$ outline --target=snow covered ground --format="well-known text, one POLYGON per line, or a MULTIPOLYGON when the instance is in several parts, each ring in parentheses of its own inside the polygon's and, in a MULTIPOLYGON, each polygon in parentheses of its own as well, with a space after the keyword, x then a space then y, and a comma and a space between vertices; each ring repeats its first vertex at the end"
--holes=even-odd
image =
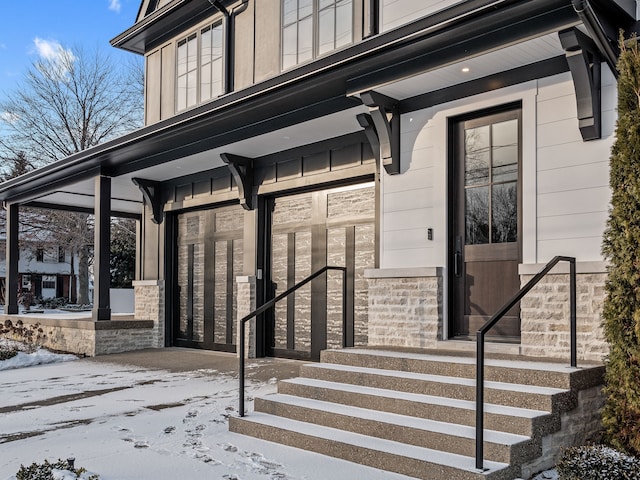
MULTIPOLYGON (((100 475, 101 480, 151 479, 162 480, 210 478, 232 480, 302 479, 313 480, 339 479, 400 480, 406 477, 235 434, 229 432, 227 418, 237 410, 237 379, 212 369, 178 373, 116 364, 97 363, 85 359, 0 371, 0 479, 13 479, 21 464, 74 457, 76 466, 100 475)), ((249 397, 275 391, 275 379, 265 382, 251 381, 251 371, 255 366, 249 362, 247 390, 249 397)), ((31 362, 22 357, 25 365, 31 362)))
MULTIPOLYGON (((112 363, 97 363, 87 359, 73 361, 76 357, 69 355, 58 355, 41 349, 33 353, 22 353, 0 364, 0 480, 14 480, 20 466, 74 457, 76 466, 100 475, 101 480, 153 479, 164 480, 209 478, 231 480, 402 480, 406 477, 228 432, 228 417, 237 411, 237 379, 213 369, 203 369, 186 372, 171 372, 112 363)), ((264 382, 252 379, 252 372, 261 367, 249 361, 247 389, 249 410, 253 408, 252 397, 275 391, 276 378, 264 382)), ((557 480, 557 473, 553 470, 539 475, 534 480, 557 480)), ((61 474, 59 478, 68 480, 74 477, 61 474)))

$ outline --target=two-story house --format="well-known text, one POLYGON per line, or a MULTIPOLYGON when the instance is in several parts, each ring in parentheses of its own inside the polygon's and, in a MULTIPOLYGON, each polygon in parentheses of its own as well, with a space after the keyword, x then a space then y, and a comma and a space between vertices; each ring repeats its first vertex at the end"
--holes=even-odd
MULTIPOLYGON (((40 246, 29 245, 20 249, 18 269, 18 292, 31 292, 35 299, 63 298, 69 302, 75 302, 78 289, 77 282, 78 262, 63 246, 54 245, 40 246), (73 269, 70 262, 74 262, 73 269)), ((0 304, 5 305, 5 287, 6 266, 5 262, 6 252, 6 241, 4 232, 0 232, 0 283, 2 287, 0 295, 0 304)))
MULTIPOLYGON (((249 324, 252 353, 315 360, 325 348, 347 345, 455 349, 472 338, 477 329, 555 255, 575 257, 578 280, 578 359, 600 361, 607 351, 599 323, 607 269, 600 250, 609 203, 608 160, 615 124, 617 43, 620 31, 628 35, 636 28, 637 6, 634 0, 144 0, 133 26, 113 39, 111 45, 146 57, 145 127, 0 185, 8 216, 7 278, 10 286, 17 281, 17 218, 21 206, 35 203, 96 213, 94 321, 110 320, 108 254, 110 215, 135 216, 139 221, 139 249, 136 288, 136 319, 150 321, 136 326, 153 333, 126 348, 180 346, 236 352, 239 318, 327 265, 346 266, 346 278, 330 270, 249 324)), ((567 267, 559 266, 491 331, 491 341, 521 355, 567 358, 569 350, 567 267)), ((6 314, 18 312, 13 298, 8 298, 6 314)))

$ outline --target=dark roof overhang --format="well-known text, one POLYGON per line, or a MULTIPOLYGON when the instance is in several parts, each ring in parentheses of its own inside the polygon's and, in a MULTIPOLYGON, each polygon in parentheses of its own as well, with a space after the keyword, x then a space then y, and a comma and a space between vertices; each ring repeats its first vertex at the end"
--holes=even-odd
POLYGON ((359 93, 492 50, 576 25, 580 22, 570 0, 471 0, 366 40, 242 90, 230 93, 216 100, 74 155, 0 185, 0 201, 21 202, 30 200, 61 185, 71 184, 98 174, 118 176, 174 160, 360 105, 359 93))
MULTIPOLYGON (((154 12, 153 12, 110 41, 112 46, 139 54, 144 54, 154 46, 173 37, 190 26, 198 23, 219 10, 207 0, 173 0, 154 12)), ((223 3, 232 3, 228 1, 223 3)))

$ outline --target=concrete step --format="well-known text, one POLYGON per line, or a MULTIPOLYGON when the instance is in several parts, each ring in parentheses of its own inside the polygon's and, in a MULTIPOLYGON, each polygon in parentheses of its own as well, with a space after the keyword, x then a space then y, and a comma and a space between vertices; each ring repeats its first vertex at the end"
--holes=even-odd
MULTIPOLYGON (((299 421, 348 431, 369 436, 466 456, 473 456, 475 452, 475 431, 473 427, 369 409, 282 394, 275 394, 255 399, 255 411, 299 421)), ((493 461, 512 464, 525 462, 541 455, 541 446, 526 436, 490 430, 485 430, 484 444, 485 458, 493 461)))
MULTIPOLYGON (((374 368, 361 367, 346 365, 321 363, 303 365, 300 370, 302 377, 398 391, 451 398, 470 401, 475 400, 475 379, 374 368)), ((495 404, 549 412, 565 412, 577 406, 574 392, 564 389, 491 381, 485 381, 485 402, 495 404)))
POLYGON ((483 466, 488 470, 480 472, 475 469, 475 460, 471 457, 425 448, 328 427, 270 415, 255 411, 249 416, 241 418, 230 416, 229 427, 231 431, 326 455, 425 480, 441 479, 454 480, 511 480, 519 475, 519 468, 505 463, 485 461, 483 466))
MULTIPOLYGON (((345 405, 359 406, 367 409, 393 413, 475 427, 475 402, 428 395, 333 382, 299 377, 282 381, 277 385, 279 393, 320 400, 345 405)), ((485 404, 484 422, 487 429, 528 436, 540 436, 557 431, 560 427, 560 416, 543 411, 490 404, 485 404)))
MULTIPOLYGON (((382 369, 465 378, 475 378, 476 360, 474 355, 462 355, 458 352, 449 354, 439 351, 427 351, 419 353, 355 348, 327 350, 321 353, 321 362, 382 369)), ((534 361, 520 357, 507 357, 503 358, 485 358, 485 380, 507 383, 515 383, 565 389, 583 389, 602 384, 604 369, 603 365, 588 365, 578 368, 569 367, 569 362, 534 361)))

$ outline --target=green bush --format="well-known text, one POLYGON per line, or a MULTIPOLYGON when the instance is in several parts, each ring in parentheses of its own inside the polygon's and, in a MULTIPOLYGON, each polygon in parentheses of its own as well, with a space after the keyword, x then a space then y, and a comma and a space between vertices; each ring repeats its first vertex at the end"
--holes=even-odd
POLYGON ((98 480, 100 476, 95 474, 89 475, 82 475, 86 473, 86 469, 82 468, 75 468, 73 464, 73 459, 65 460, 58 459, 56 463, 51 463, 46 459, 43 464, 33 463, 27 467, 21 465, 19 470, 16 475, 16 480, 55 480, 52 471, 55 470, 59 470, 68 471, 76 475, 76 478, 86 480, 98 480))
POLYGON ((560 480, 640 480, 640 460, 604 446, 583 446, 566 449, 557 467, 560 480))

